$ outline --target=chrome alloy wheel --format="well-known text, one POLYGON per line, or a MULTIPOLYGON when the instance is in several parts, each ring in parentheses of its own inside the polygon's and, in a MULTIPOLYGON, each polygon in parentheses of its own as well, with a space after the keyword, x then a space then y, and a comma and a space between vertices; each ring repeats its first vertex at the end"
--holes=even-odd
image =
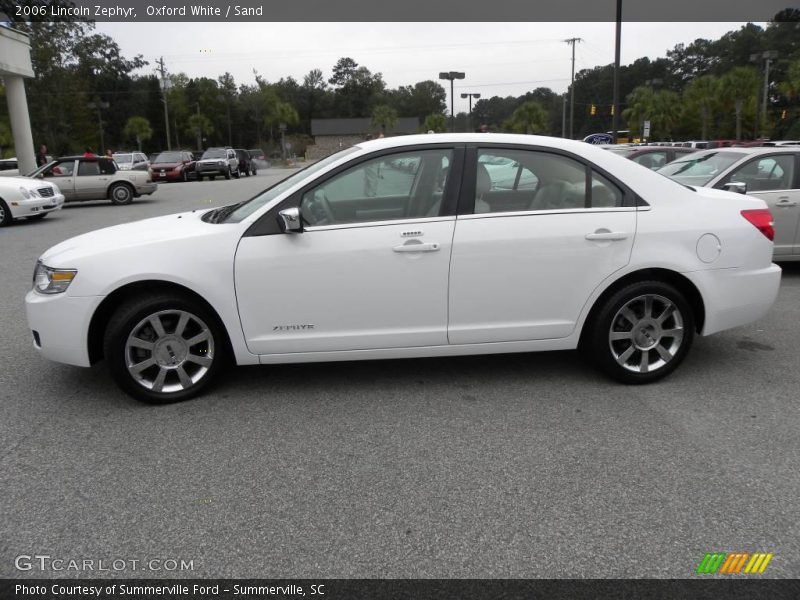
POLYGON ((167 393, 177 392, 188 389, 200 381, 210 369, 214 359, 214 341, 209 327, 198 317, 184 310, 165 310, 150 315, 141 320, 132 330, 125 343, 125 359, 128 372, 135 381, 145 388, 154 392, 167 393))
POLYGON ((654 294, 646 294, 632 299, 620 308, 611 322, 608 338, 612 355, 618 364, 627 370, 638 373, 646 373, 655 371, 663 367, 673 359, 681 347, 684 337, 684 323, 683 318, 675 303, 663 296, 654 294))

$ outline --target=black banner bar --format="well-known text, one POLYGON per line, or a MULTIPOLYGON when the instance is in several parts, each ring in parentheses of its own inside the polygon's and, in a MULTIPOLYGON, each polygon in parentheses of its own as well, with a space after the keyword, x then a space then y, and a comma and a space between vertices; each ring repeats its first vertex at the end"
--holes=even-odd
POLYGON ((800 580, 736 579, 644 580, 345 580, 340 579, 254 580, 191 580, 39 579, 0 580, 0 599, 5 600, 110 600, 120 598, 131 600, 266 600, 275 598, 321 600, 522 600, 567 598, 573 600, 612 598, 617 599, 630 599, 769 600, 795 599, 800 597, 800 580))
MULTIPOLYGON (((0 0, 0 12, 5 12, 10 21, 53 21, 81 19, 102 22, 304 22, 308 21, 327 22, 610 22, 615 20, 617 0, 493 0, 489 3, 467 0, 214 0, 0 0)), ((800 9, 798 0, 626 0, 623 4, 623 20, 629 22, 766 22, 785 9, 800 9)))

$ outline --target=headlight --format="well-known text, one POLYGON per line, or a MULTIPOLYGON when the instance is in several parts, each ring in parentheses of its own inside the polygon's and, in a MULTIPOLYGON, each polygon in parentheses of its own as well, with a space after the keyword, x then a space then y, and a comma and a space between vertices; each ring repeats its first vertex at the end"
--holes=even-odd
POLYGON ((37 189, 32 188, 28 190, 32 198, 37 198, 41 197, 37 189))
POLYGON ((224 166, 225 162, 223 161, 218 161, 217 165, 218 164, 220 166, 224 166))
POLYGON ((50 268, 38 261, 33 276, 33 287, 37 292, 45 294, 53 294, 62 293, 67 290, 70 284, 77 274, 77 270, 71 269, 56 269, 50 268))
POLYGON ((30 199, 31 197, 29 190, 23 187, 19 187, 19 191, 25 199, 30 199))

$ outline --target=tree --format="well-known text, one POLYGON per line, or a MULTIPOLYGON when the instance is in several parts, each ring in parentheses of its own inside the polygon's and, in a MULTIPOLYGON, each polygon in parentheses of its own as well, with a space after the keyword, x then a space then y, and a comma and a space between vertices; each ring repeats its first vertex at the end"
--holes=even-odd
POLYGON ((754 68, 741 66, 734 68, 723 77, 721 85, 724 98, 728 109, 732 108, 735 115, 735 133, 737 141, 742 138, 742 121, 745 110, 755 116, 759 80, 759 76, 754 68))
POLYGON ((142 150, 142 142, 150 139, 153 133, 149 122, 146 118, 139 116, 132 116, 127 121, 124 130, 125 137, 129 139, 134 139, 137 143, 139 152, 142 150))
POLYGON ((548 116, 546 111, 539 102, 533 101, 527 101, 515 109, 510 119, 503 125, 507 128, 517 133, 533 134, 543 132, 547 126, 548 120, 548 116))
POLYGON ((188 119, 187 133, 188 133, 197 139, 198 150, 203 150, 203 140, 205 136, 210 136, 213 132, 213 125, 209 119, 204 115, 200 113, 193 113, 188 119))
POLYGON ((441 133, 447 131, 447 119, 445 115, 441 113, 433 113, 426 116, 420 130, 424 132, 432 131, 436 133, 441 133))
POLYGON ((339 59, 333 68, 331 78, 328 80, 330 84, 338 88, 343 87, 351 81, 355 75, 358 68, 358 64, 352 58, 344 57, 339 59))
POLYGON ((372 121, 371 123, 373 128, 380 128, 381 134, 385 136, 386 129, 394 126, 399 118, 396 110, 384 104, 375 107, 372 112, 372 121))
POLYGON ((708 128, 709 124, 713 119, 719 102, 720 84, 718 79, 711 75, 705 75, 692 80, 687 87, 684 92, 685 107, 688 112, 699 113, 701 120, 701 140, 708 140, 708 128))

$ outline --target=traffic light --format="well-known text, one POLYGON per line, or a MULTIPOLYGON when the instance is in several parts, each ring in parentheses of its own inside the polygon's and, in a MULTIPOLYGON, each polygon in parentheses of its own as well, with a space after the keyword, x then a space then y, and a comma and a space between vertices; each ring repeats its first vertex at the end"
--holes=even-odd
POLYGON ((783 109, 781 115, 781 120, 785 120, 786 118, 787 113, 786 109, 783 109))
POLYGON ((591 104, 590 110, 590 114, 593 116, 597 114, 597 107, 593 104, 591 104))
POLYGON ((611 106, 610 112, 611 116, 614 116, 614 112, 615 108, 613 104, 611 106))

